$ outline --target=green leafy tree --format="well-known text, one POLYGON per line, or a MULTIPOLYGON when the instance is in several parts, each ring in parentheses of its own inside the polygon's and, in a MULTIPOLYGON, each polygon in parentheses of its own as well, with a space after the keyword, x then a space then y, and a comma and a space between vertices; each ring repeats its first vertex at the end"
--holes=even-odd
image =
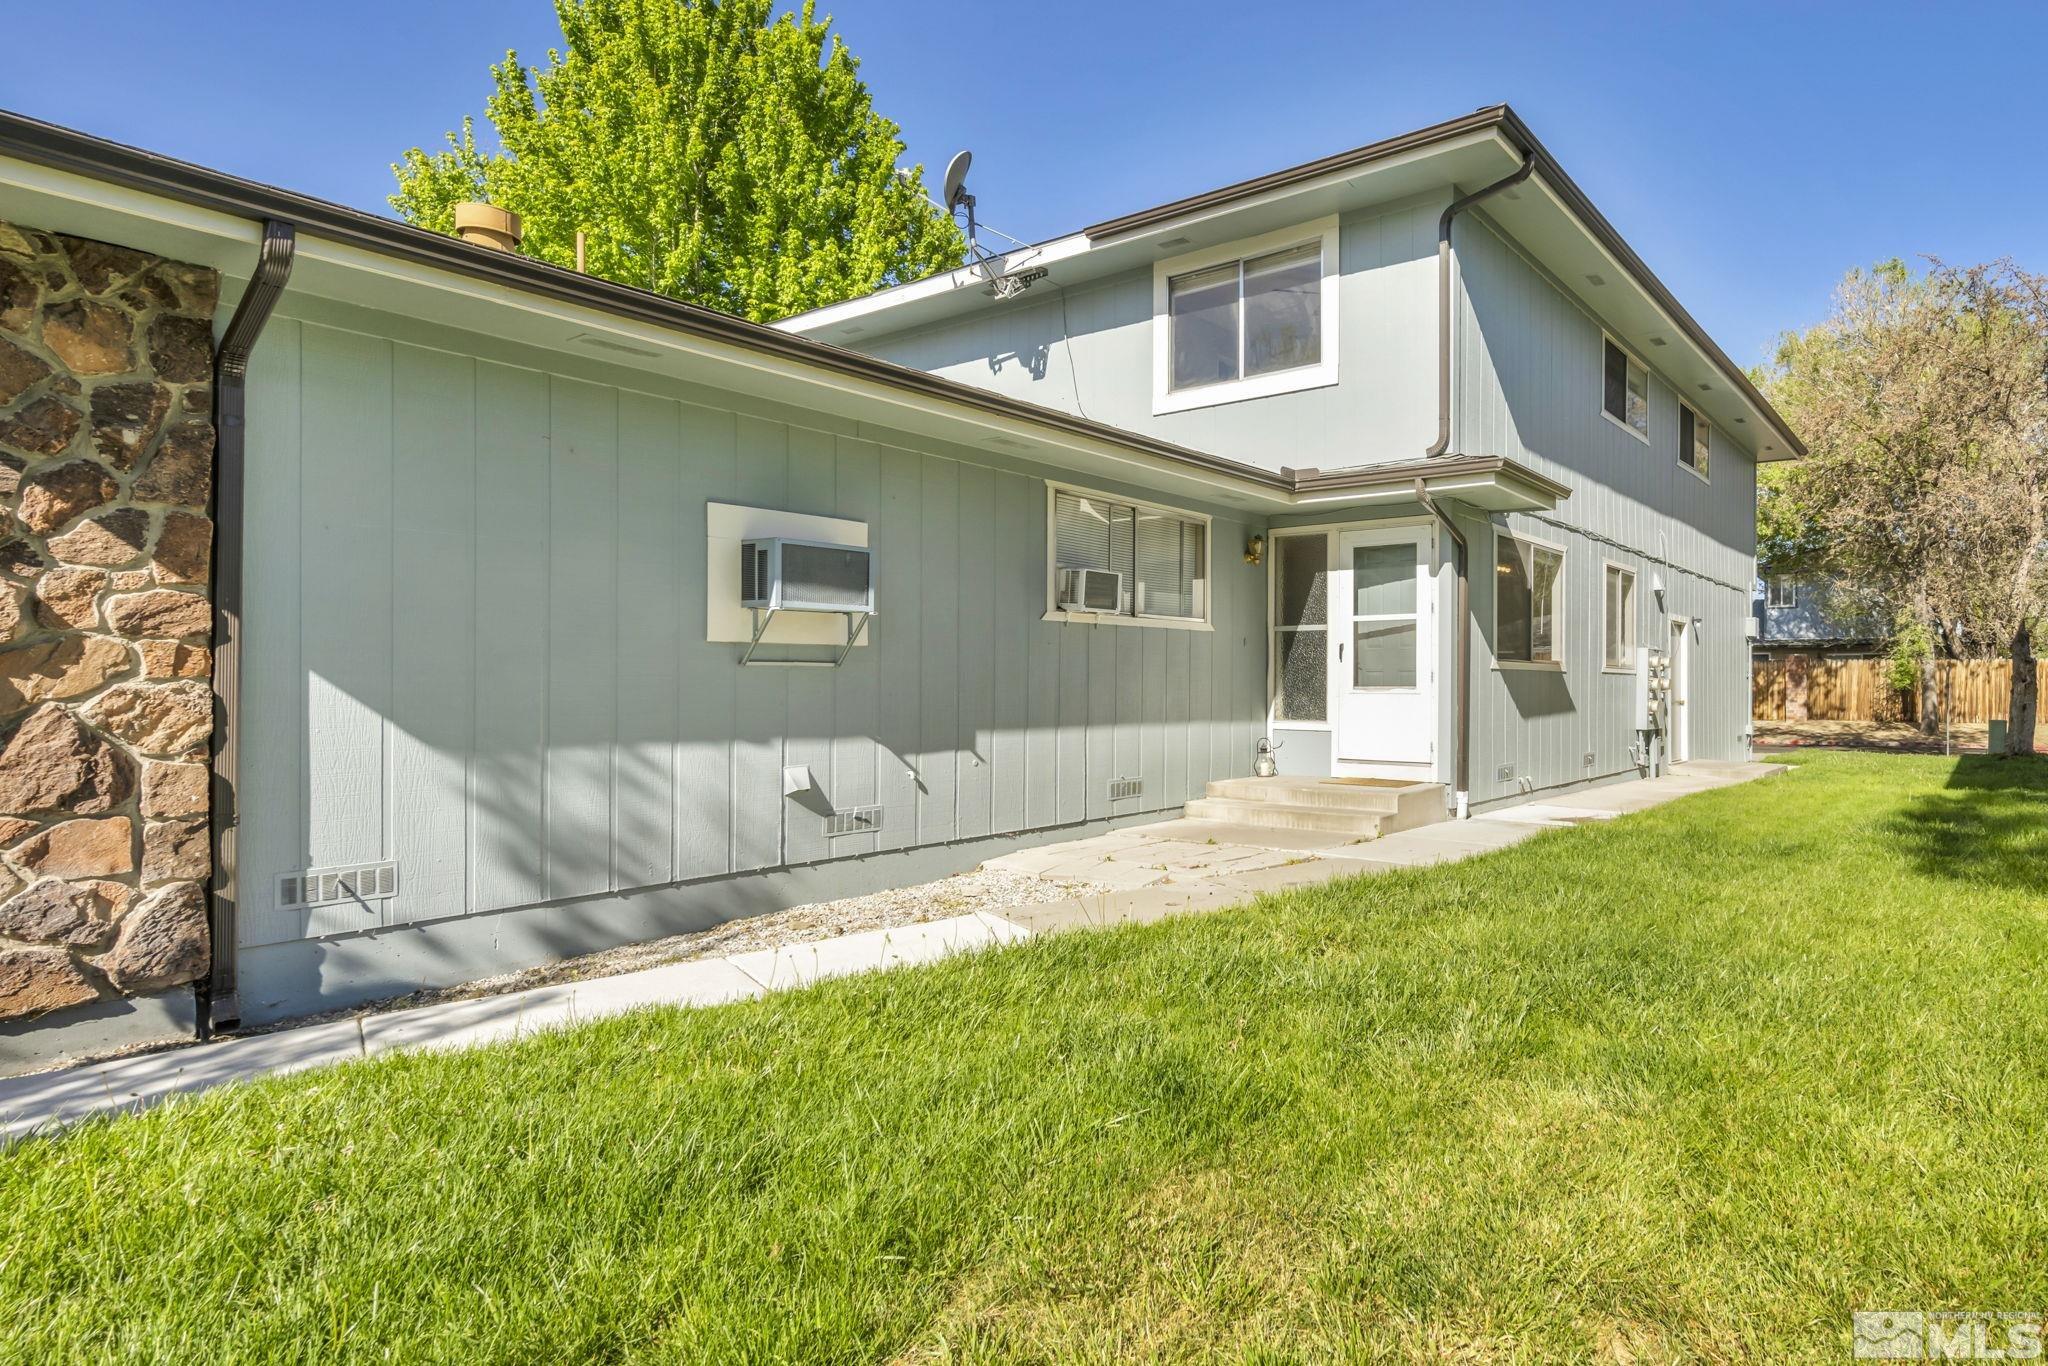
POLYGON ((503 151, 480 149, 469 118, 437 153, 412 148, 393 169, 399 188, 390 203, 410 223, 452 233, 454 207, 465 200, 484 200, 522 216, 525 254, 573 266, 578 231, 586 233, 588 272, 757 320, 772 320, 955 266, 965 257, 961 233, 924 195, 921 166, 897 170, 904 151, 898 126, 874 111, 856 59, 809 3, 777 17, 771 0, 555 0, 566 49, 550 49, 546 67, 526 68, 512 51, 492 69, 495 87, 485 110, 503 151))
POLYGON ((1760 545, 1784 564, 1827 571, 1899 618, 1900 658, 1918 666, 1922 726, 1937 726, 1936 658, 2009 656, 2014 662, 2009 748, 2030 752, 2035 714, 2032 632, 2048 612, 2048 280, 2003 261, 1962 269, 1935 262, 1922 274, 1895 260, 1844 278, 1830 319, 1804 332, 1785 335, 1767 379, 1767 394, 1806 437, 1811 456, 1759 485, 1760 545))

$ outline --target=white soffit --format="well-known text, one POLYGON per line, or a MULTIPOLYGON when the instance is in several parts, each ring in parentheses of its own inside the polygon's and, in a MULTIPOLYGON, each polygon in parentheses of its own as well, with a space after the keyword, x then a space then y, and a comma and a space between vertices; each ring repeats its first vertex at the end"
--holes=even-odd
POLYGON ((1174 256, 1332 215, 1388 204, 1470 180, 1493 180, 1519 164, 1520 156, 1495 129, 1485 129, 1435 146, 1413 150, 1209 208, 1112 238, 1091 239, 1082 232, 1011 250, 985 267, 967 267, 797 315, 775 324, 778 329, 858 349, 864 337, 896 332, 987 308, 1029 306, 1030 298, 1000 302, 989 293, 988 275, 1044 266, 1050 273, 1049 286, 1073 286, 1150 265, 1163 255, 1174 256))

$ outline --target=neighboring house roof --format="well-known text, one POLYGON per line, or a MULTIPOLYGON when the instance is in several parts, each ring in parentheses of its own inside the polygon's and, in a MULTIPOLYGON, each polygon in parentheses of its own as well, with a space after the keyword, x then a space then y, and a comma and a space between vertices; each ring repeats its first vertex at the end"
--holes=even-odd
MULTIPOLYGON (((0 110, 0 185, 12 184, 22 205, 43 204, 73 215, 71 223, 29 223, 92 235, 91 222, 135 222, 143 210, 86 193, 71 176, 200 210, 165 226, 164 254, 177 255, 177 241, 222 239, 214 214, 254 225, 273 219, 293 224, 301 236, 300 262, 288 295, 319 271, 329 282, 344 278, 373 290, 357 301, 376 308, 429 278, 445 289, 443 273, 491 287, 493 301, 517 294, 551 301, 713 344, 730 373, 735 352, 800 367, 822 401, 829 388, 860 395, 885 390, 900 403, 907 396, 939 416, 967 418, 946 428, 945 438, 1075 468, 1076 458, 1110 452, 1139 457, 1125 464, 1199 480, 1218 501, 1279 511, 1306 504, 1406 496, 1420 477, 1432 491, 1498 508, 1554 506, 1569 490, 1515 461, 1492 457, 1423 461, 1336 472, 1269 470, 1007 396, 660 295, 155 154, 0 110), (401 279, 365 260, 361 253, 434 271, 401 279), (8 174, 7 160, 51 174, 8 174), (306 239, 332 244, 310 262, 306 239)), ((579 341, 615 352, 632 352, 634 347, 558 333, 551 345, 579 341)), ((258 234, 246 233, 252 257, 258 234)), ((11 199, 7 215, 24 212, 11 199)))
POLYGON ((1753 604, 1758 621, 1759 645, 1843 646, 1862 645, 1884 640, 1890 635, 1881 609, 1843 590, 1838 581, 1820 573, 1772 573, 1764 567, 1756 583, 1753 604), (1792 587, 1792 604, 1771 604, 1773 586, 1792 587))
POLYGON ((1450 185, 1477 189, 1533 158, 1532 193, 1510 190, 1482 209, 1602 320, 1638 347, 1668 347, 1674 332, 1699 362, 1686 368, 1660 356, 1659 367, 1688 384, 1687 400, 1726 423, 1763 428, 1752 442, 1761 461, 1795 459, 1807 453, 1795 432, 1615 230, 1508 105, 1501 104, 1418 130, 1100 223, 995 257, 989 268, 973 265, 791 317, 775 325, 783 330, 840 342, 873 330, 897 331, 993 305, 989 275, 1044 268, 1057 284, 1082 283, 1155 260, 1159 249, 1241 237, 1335 211, 1450 185), (1609 271, 1632 289, 1608 291, 1609 271))

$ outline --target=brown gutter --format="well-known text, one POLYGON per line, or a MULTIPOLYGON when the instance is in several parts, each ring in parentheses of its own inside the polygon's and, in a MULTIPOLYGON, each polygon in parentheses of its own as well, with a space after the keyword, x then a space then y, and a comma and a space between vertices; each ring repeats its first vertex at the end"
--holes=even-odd
POLYGON ((211 742, 212 786, 210 809, 213 858, 209 900, 211 972, 201 985, 199 1018, 201 1037, 239 1020, 237 975, 239 714, 246 433, 245 420, 247 367, 251 353, 291 273, 295 244, 294 226, 287 222, 267 221, 257 265, 217 349, 215 360, 215 465, 212 677, 216 708, 211 742))
POLYGON ((1465 475, 1505 475, 1530 485, 1555 501, 1570 496, 1570 487, 1506 458, 1495 456, 1452 456, 1367 466, 1329 472, 1312 469, 1285 469, 1281 473, 1293 493, 1348 492, 1408 483, 1415 478, 1452 478, 1465 475))
MULTIPOLYGON (((0 153, 251 220, 294 224, 301 233, 518 290, 882 385, 896 391, 1102 443, 1237 480, 1274 494, 1361 490, 1410 478, 1405 466, 1383 466, 1336 472, 1276 472, 986 390, 640 289, 588 276, 528 257, 464 243, 457 239, 0 111, 0 153)), ((1438 461, 1427 471, 1431 475, 1507 470, 1562 497, 1569 490, 1510 462, 1467 466, 1438 461)), ((1502 107, 1375 146, 1420 145, 1431 131, 1446 137, 1512 114, 1502 107)))
POLYGON ((1213 208, 1348 170, 1357 169, 1388 158, 1495 127, 1514 116, 1506 105, 1497 105, 1454 119, 1329 156, 1092 225, 1081 231, 1091 242, 1144 230, 1213 208))
POLYGON ((582 274, 529 257, 465 243, 454 238, 104 140, 0 110, 0 153, 246 219, 294 223, 300 234, 447 271, 509 289, 572 304, 881 385, 905 393, 1111 445, 1282 492, 1292 488, 1274 472, 998 394, 647 291, 582 274))
POLYGON ((1443 123, 1096 224, 1082 231, 1092 242, 1156 228, 1179 219, 1335 173, 1362 168, 1389 157, 1493 128, 1535 163, 1535 171, 1588 233, 1595 238, 1722 374, 1731 387, 1762 415, 1798 458, 1808 454, 1805 446, 1747 377, 1682 306, 1559 165, 1510 106, 1501 103, 1443 123))

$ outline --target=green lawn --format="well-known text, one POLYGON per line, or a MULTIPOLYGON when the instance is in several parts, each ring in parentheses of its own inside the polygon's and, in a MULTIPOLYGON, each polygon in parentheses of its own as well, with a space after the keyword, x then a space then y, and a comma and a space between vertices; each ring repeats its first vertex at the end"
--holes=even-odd
POLYGON ((1021 947, 710 1011, 640 1015, 472 1054, 391 1058, 213 1095, 0 1154, 0 1354, 12 1359, 885 1360, 1320 1359, 1375 1354, 1482 1359, 1847 1359, 1851 1308, 2048 1308, 2048 762, 1805 755, 1794 773, 1455 865, 1268 899, 1244 910, 1021 947))

